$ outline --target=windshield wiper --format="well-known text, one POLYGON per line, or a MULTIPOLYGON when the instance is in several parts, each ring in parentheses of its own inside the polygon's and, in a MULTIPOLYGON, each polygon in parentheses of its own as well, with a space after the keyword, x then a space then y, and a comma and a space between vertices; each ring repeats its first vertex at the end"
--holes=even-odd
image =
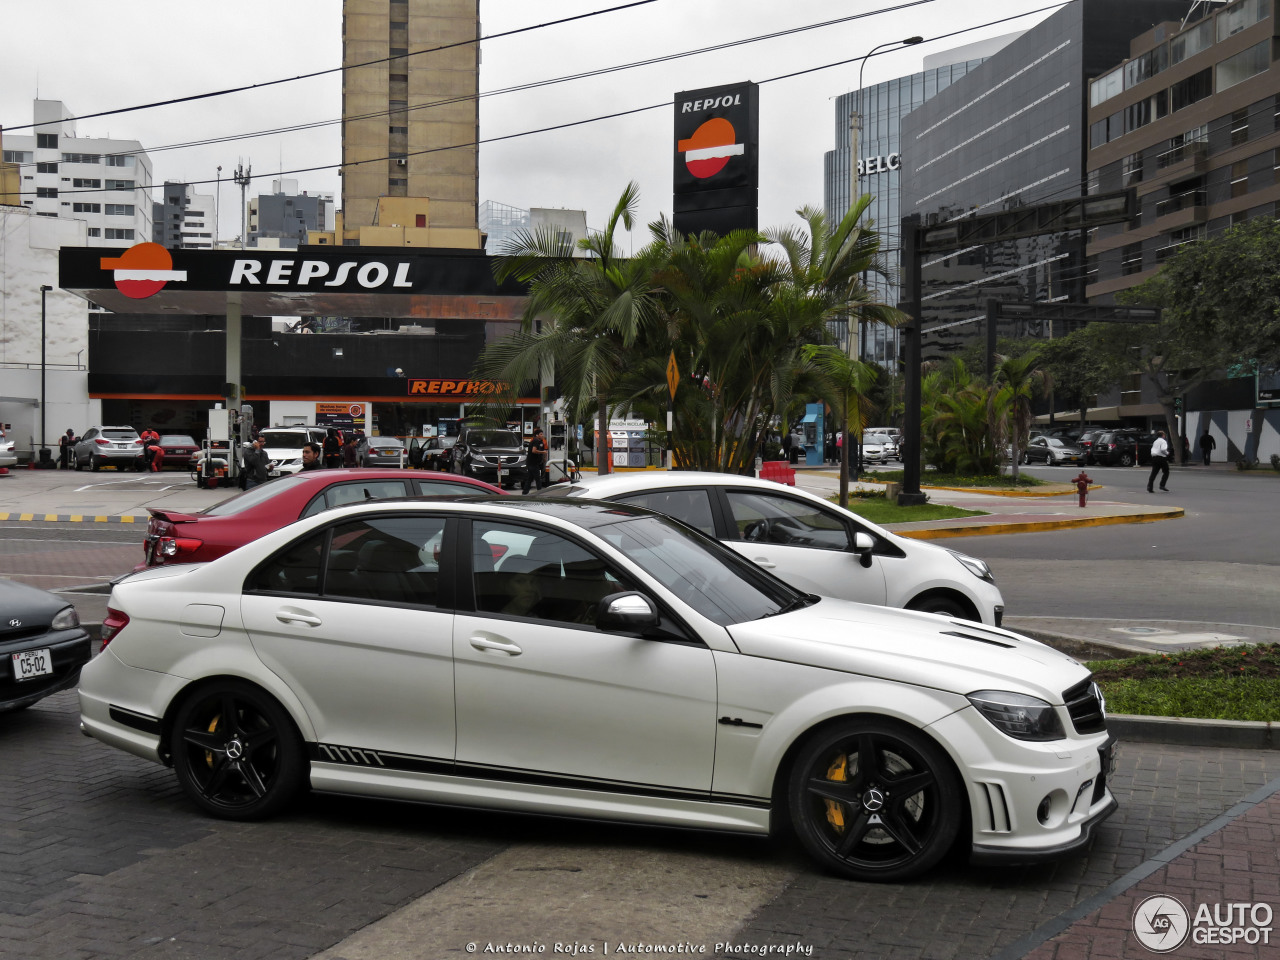
POLYGON ((789 613, 816 603, 821 599, 818 595, 808 594, 802 594, 783 605, 778 611, 765 616, 774 616, 789 613))

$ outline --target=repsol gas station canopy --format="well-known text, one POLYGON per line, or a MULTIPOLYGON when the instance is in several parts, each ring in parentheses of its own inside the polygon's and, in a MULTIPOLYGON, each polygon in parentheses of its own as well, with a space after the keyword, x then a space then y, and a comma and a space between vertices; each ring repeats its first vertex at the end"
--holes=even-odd
POLYGON ((305 246, 297 250, 169 250, 156 243, 140 243, 127 249, 62 247, 59 260, 59 286, 115 313, 225 314, 230 302, 238 301, 239 313, 260 316, 430 317, 446 297, 451 316, 474 315, 476 319, 517 319, 524 286, 516 282, 496 283, 491 261, 483 251, 415 248, 305 246))

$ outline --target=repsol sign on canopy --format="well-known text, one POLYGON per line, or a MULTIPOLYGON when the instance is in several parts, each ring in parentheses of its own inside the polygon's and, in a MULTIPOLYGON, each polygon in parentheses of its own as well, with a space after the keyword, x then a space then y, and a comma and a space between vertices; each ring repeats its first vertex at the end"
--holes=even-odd
POLYGON ((210 291, 409 294, 495 291, 491 267, 482 251, 415 251, 402 248, 309 246, 298 250, 260 250, 206 251, 167 249, 156 243, 141 243, 122 251, 99 248, 63 248, 60 255, 60 285, 68 289, 115 289, 129 299, 144 300, 161 292, 210 291))

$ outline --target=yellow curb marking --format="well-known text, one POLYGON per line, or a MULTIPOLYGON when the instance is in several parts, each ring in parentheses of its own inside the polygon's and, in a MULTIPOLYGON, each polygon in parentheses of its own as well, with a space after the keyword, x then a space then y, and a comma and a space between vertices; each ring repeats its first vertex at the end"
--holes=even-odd
POLYGON ((1159 514, 1152 513, 1118 516, 1076 518, 1051 521, 1038 521, 999 523, 917 530, 894 530, 892 524, 887 528, 901 536, 916 539, 928 540, 970 536, 978 536, 1051 531, 1055 529, 1080 528, 1105 525, 1154 522, 1186 516, 1183 508, 1175 508, 1159 514))
POLYGON ((28 521, 34 519, 34 514, 26 513, 28 514, 21 514, 18 519, 21 521, 28 521))

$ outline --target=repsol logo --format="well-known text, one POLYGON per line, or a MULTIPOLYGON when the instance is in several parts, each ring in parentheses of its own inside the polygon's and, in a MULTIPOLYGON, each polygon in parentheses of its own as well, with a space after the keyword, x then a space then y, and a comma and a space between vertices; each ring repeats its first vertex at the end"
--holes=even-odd
POLYGON ((496 381, 465 379, 409 379, 408 384, 408 393, 412 396, 439 396, 453 398, 500 394, 506 391, 507 383, 496 381))
POLYGON ((273 259, 265 262, 260 259, 236 259, 233 264, 228 285, 258 285, 338 287, 353 281, 364 289, 393 288, 412 288, 409 278, 410 263, 404 262, 391 265, 377 261, 346 261, 338 263, 331 273, 331 263, 320 260, 273 259))
POLYGON ((321 743, 316 745, 325 760, 331 762, 357 765, 386 767, 386 765, 377 752, 370 750, 341 746, 330 745, 321 743))
POLYGON ((680 113, 690 113, 725 107, 741 105, 741 93, 729 95, 723 95, 708 99, 702 99, 682 102, 680 113))
POLYGON ((897 153, 892 153, 886 156, 876 156, 858 160, 857 165, 857 174, 861 176, 899 170, 901 166, 901 155, 897 153))

